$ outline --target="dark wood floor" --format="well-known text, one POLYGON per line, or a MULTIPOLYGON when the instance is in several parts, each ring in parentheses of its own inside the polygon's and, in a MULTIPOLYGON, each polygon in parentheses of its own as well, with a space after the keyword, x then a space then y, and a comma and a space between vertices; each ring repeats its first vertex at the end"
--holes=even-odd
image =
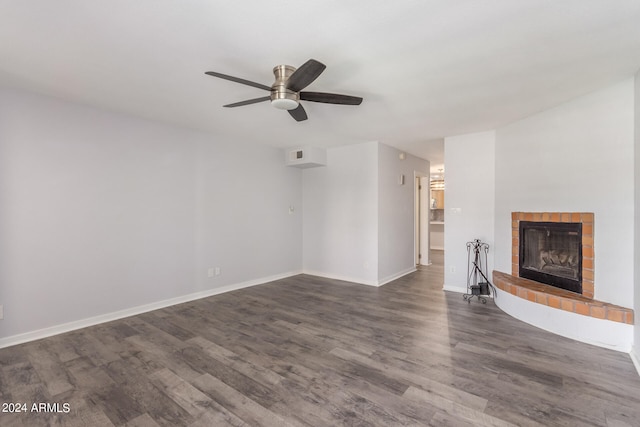
POLYGON ((379 289, 302 275, 0 350, 0 400, 6 410, 9 403, 27 403, 27 413, 0 413, 0 426, 61 425, 65 426, 300 425, 327 426, 350 425, 392 426, 397 425, 467 426, 640 426, 640 379, 627 355, 558 337, 508 317, 492 304, 466 303, 459 294, 442 292, 442 263, 438 262, 379 289), (46 409, 64 411, 67 402, 69 413, 31 412, 33 402, 52 404, 46 409))

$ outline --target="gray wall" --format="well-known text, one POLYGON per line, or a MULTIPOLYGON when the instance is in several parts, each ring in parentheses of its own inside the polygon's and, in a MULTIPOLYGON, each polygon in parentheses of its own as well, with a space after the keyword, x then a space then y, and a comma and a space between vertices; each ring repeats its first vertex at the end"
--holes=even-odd
POLYGON ((634 169, 635 173, 634 180, 635 199, 634 204, 635 206, 634 229, 634 314, 635 323, 634 334, 633 355, 639 374, 640 372, 640 71, 635 75, 634 86, 634 103, 635 107, 634 112, 635 149, 634 154, 634 169))
POLYGON ((149 304, 236 283, 300 271, 303 225, 299 214, 288 214, 289 205, 301 206, 301 171, 283 166, 281 150, 217 139, 213 136, 18 91, 1 90, 0 99, 0 301, 4 308, 4 320, 0 321, 0 339, 149 304), (220 267, 221 275, 211 278, 207 277, 207 267, 220 267))
POLYGON ((378 274, 378 197, 377 169, 378 142, 366 143, 327 149, 327 166, 305 169, 303 173, 304 225, 303 243, 304 247, 304 271, 308 273, 373 285, 377 284, 378 274))
MULTIPOLYGON (((429 161, 405 153, 403 161, 399 158, 401 151, 395 148, 382 144, 378 144, 378 260, 378 283, 385 283, 404 273, 415 270, 415 211, 414 207, 415 191, 415 173, 420 172, 425 176, 429 176, 429 161), (404 185, 399 184, 399 176, 404 174, 404 185)), ((427 257, 426 253, 422 256, 427 257)))
POLYGON ((377 142, 358 144, 327 149, 327 166, 305 169, 303 174, 304 224, 304 272, 371 285, 379 285, 414 270, 414 171, 428 175, 429 162, 407 154, 404 161, 398 158, 401 151, 377 142), (401 174, 405 174, 405 185, 399 185, 398 179, 401 174))

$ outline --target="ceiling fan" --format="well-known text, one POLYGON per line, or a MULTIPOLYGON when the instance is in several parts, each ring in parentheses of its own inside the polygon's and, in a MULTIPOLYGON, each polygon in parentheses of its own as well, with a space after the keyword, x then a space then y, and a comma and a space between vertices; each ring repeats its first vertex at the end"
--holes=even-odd
POLYGON ((298 68, 287 65, 278 65, 272 69, 275 76, 275 81, 271 87, 258 83, 208 70, 205 74, 265 90, 270 92, 270 96, 266 96, 225 105, 223 106, 232 108, 266 101, 270 101, 272 106, 279 109, 288 110, 289 114, 297 121, 307 120, 307 115, 300 102, 300 100, 324 103, 348 105, 361 105, 362 98, 353 96, 329 93, 301 91, 314 81, 324 70, 326 66, 318 61, 311 59, 298 68))

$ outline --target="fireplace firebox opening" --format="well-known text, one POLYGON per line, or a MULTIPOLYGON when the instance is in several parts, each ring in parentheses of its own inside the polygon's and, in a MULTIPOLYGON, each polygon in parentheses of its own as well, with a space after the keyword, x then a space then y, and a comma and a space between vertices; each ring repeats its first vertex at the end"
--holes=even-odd
POLYGON ((582 223, 544 222, 519 221, 519 276, 577 293, 582 295, 582 223))

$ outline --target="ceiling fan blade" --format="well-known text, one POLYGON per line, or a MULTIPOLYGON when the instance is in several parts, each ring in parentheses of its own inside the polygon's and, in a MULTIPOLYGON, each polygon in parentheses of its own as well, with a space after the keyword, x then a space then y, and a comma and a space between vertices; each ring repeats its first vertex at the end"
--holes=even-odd
POLYGON ((204 74, 216 77, 246 85, 265 90, 271 91, 271 87, 258 83, 250 81, 236 77, 223 74, 211 71, 209 71, 204 74))
POLYGON ((300 92, 299 96, 301 100, 316 102, 333 104, 352 105, 360 105, 363 99, 364 98, 346 95, 329 93, 317 92, 300 92))
POLYGON ((308 119, 306 112, 300 103, 297 108, 290 110, 288 110, 289 114, 298 122, 306 120, 308 119))
POLYGON ((288 89, 294 92, 298 92, 306 87, 310 84, 323 72, 326 67, 325 65, 313 59, 310 59, 298 68, 287 80, 287 89, 288 89))
POLYGON ((227 108, 237 107, 241 106, 248 105, 265 101, 268 101, 272 98, 269 96, 265 96, 267 97, 263 97, 247 100, 234 103, 225 105, 222 107, 229 107, 227 108))

